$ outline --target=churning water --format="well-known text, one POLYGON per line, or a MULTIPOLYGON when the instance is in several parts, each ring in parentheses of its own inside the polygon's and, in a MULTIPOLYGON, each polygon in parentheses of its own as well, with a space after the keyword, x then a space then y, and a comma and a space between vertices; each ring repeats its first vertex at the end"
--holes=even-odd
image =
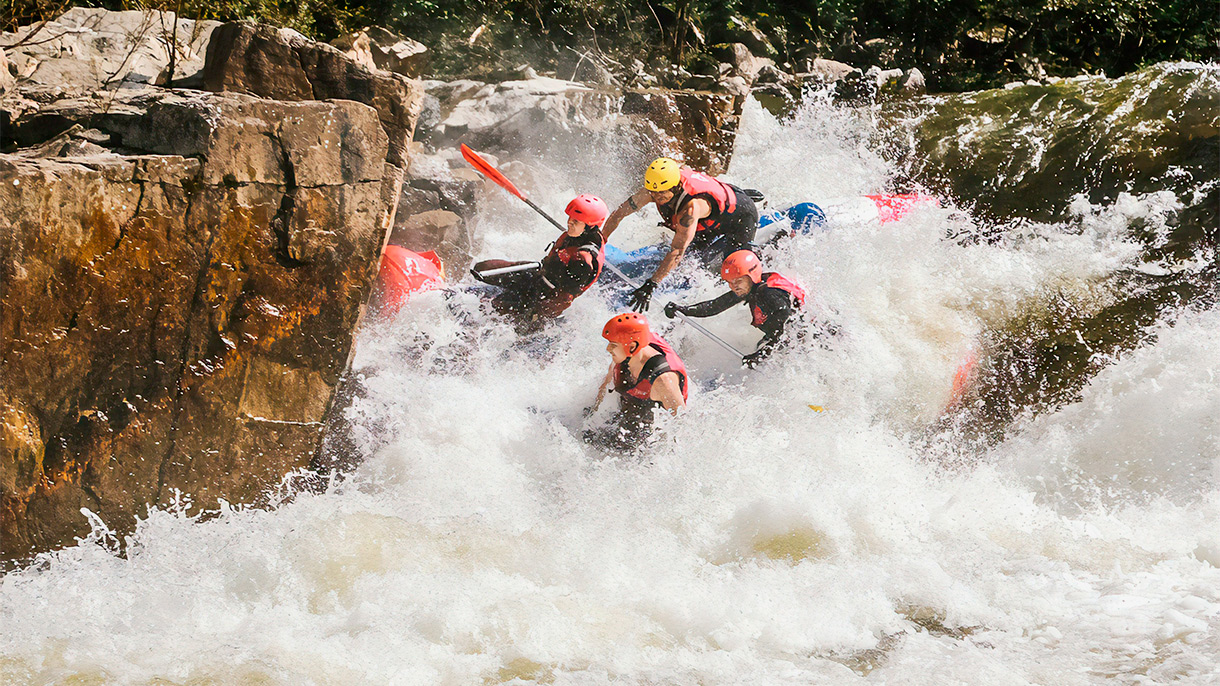
MULTIPOLYGON (((1220 675, 1220 310, 1167 311, 1144 345, 1115 359, 1066 406, 1020 419, 990 444, 960 442, 939 418, 950 399, 953 373, 986 331, 1062 297, 1099 308, 1119 297, 1095 285, 1118 270, 1151 269, 1127 226, 1169 221, 1175 201, 1153 193, 1102 206, 1081 206, 1072 225, 1024 225, 996 240, 960 240, 980 230, 965 212, 927 207, 896 223, 880 225, 832 213, 828 229, 765 255, 771 267, 800 279, 844 332, 829 343, 810 342, 747 374, 725 351, 660 315, 658 301, 718 294, 718 279, 691 269, 692 289, 655 297, 653 318, 687 361, 695 385, 687 412, 662 424, 662 440, 643 457, 603 455, 578 441, 586 408, 609 361, 599 334, 617 286, 609 274, 555 326, 523 345, 503 322, 458 323, 478 306, 470 293, 420 295, 393 320, 371 323, 361 335, 355 363, 365 390, 350 411, 364 461, 348 479, 321 494, 299 494, 270 510, 233 510, 203 522, 162 510, 143 520, 123 556, 110 553, 102 524, 91 539, 0 580, 0 675, 5 683, 516 684, 973 684, 1210 683, 1220 675)), ((776 207, 808 199, 829 206, 885 187, 890 167, 868 149, 868 117, 812 103, 783 124, 751 104, 728 179, 765 190, 776 207)), ((530 258, 555 236, 548 225, 492 187, 482 200, 480 257, 530 258)), ((590 187, 533 159, 534 198, 557 214, 571 193, 590 190, 621 202, 627 186, 590 187)), ((741 349, 757 339, 741 307, 706 324, 741 349)), ((611 151, 578 151, 597 179, 628 179, 611 151)), ((614 236, 626 248, 649 243, 661 233, 641 214, 614 236)))

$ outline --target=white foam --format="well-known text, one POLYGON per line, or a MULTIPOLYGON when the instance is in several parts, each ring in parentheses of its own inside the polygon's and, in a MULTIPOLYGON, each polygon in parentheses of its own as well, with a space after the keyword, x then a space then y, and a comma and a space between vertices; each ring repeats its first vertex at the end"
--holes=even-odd
MULTIPOLYGON (((543 355, 533 355, 502 322, 483 325, 468 345, 451 309, 474 311, 475 298, 429 293, 361 335, 356 361, 369 391, 350 409, 366 459, 346 483, 322 495, 302 495, 272 511, 229 510, 205 522, 162 511, 142 521, 123 559, 90 542, 47 557, 44 565, 0 579, 0 675, 6 683, 101 682, 383 683, 398 684, 540 683, 1065 683, 1201 681, 1220 667, 1220 493, 1216 489, 1217 312, 1187 315, 1095 378, 1080 402, 1041 417, 969 469, 948 470, 909 437, 940 413, 959 357, 985 327, 1065 292, 1087 304, 1114 298, 1097 292, 1097 279, 1138 263, 1138 252, 1117 224, 1141 209, 1087 211, 1074 232, 1039 225, 994 243, 944 240, 976 227, 953 209, 926 209, 888 227, 842 222, 767 259, 836 310, 846 334, 827 350, 811 344, 750 373, 695 333, 654 315, 687 361, 695 384, 687 413, 665 426, 665 438, 645 461, 604 457, 580 443, 581 416, 609 362, 598 333, 612 311, 598 289, 577 301, 543 355)), ((879 190, 885 165, 861 146, 868 122, 822 121, 847 114, 811 109, 784 126, 751 105, 732 175, 786 201, 815 200, 823 187, 840 196, 879 190), (791 173, 793 159, 817 158, 805 176, 791 173)), ((487 237, 481 257, 534 258, 555 232, 520 207, 488 196, 479 220, 487 237)), ((755 341, 743 308, 707 323, 741 348, 755 341)), ((529 189, 545 206, 560 208, 570 190, 529 189)), ((695 298, 721 291, 716 277, 695 273, 695 298)), ((624 242, 655 230, 636 217, 621 229, 624 242)), ((624 174, 607 154, 602 178, 624 174)), ((1132 199, 1159 213, 1160 198, 1132 199)))

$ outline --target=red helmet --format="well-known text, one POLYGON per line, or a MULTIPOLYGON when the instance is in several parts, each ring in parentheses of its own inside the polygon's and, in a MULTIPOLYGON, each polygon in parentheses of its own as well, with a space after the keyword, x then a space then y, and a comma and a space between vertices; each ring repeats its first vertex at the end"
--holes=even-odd
POLYGON ((748 275, 754 283, 760 283, 762 274, 762 266, 758 257, 752 251, 743 249, 732 253, 723 261, 721 269, 721 275, 724 280, 730 282, 742 276, 748 275))
POLYGON ((641 314, 633 312, 627 312, 616 315, 607 322, 602 333, 603 337, 612 342, 616 342, 627 346, 631 343, 637 343, 632 352, 647 344, 650 340, 651 334, 647 319, 641 314))
POLYGON ((609 214, 608 207, 604 201, 598 197, 590 194, 580 194, 567 205, 565 212, 570 217, 591 226, 602 226, 609 214))

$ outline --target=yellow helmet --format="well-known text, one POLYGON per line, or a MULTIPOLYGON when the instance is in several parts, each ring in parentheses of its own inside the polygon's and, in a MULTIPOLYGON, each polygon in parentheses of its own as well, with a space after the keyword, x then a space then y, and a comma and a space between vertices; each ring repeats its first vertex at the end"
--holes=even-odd
POLYGON ((681 183, 680 165, 676 160, 666 157, 661 157, 653 161, 646 170, 644 185, 646 190, 653 191, 664 191, 673 188, 681 183))

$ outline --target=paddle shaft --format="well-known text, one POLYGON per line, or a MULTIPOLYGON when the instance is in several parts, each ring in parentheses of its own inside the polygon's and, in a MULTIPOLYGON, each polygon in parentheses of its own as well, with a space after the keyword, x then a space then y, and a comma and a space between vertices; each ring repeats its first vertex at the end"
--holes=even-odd
MULTIPOLYGON (((739 358, 744 357, 744 355, 728 342, 717 336, 695 321, 683 313, 679 312, 674 312, 682 321, 691 326, 739 358)), ((636 283, 628 277, 612 263, 608 261, 604 264, 609 270, 630 286, 637 289, 640 285, 636 283)))
POLYGON ((477 277, 482 278, 537 269, 541 267, 540 262, 525 262, 527 263, 479 271, 477 270, 471 270, 477 277))

